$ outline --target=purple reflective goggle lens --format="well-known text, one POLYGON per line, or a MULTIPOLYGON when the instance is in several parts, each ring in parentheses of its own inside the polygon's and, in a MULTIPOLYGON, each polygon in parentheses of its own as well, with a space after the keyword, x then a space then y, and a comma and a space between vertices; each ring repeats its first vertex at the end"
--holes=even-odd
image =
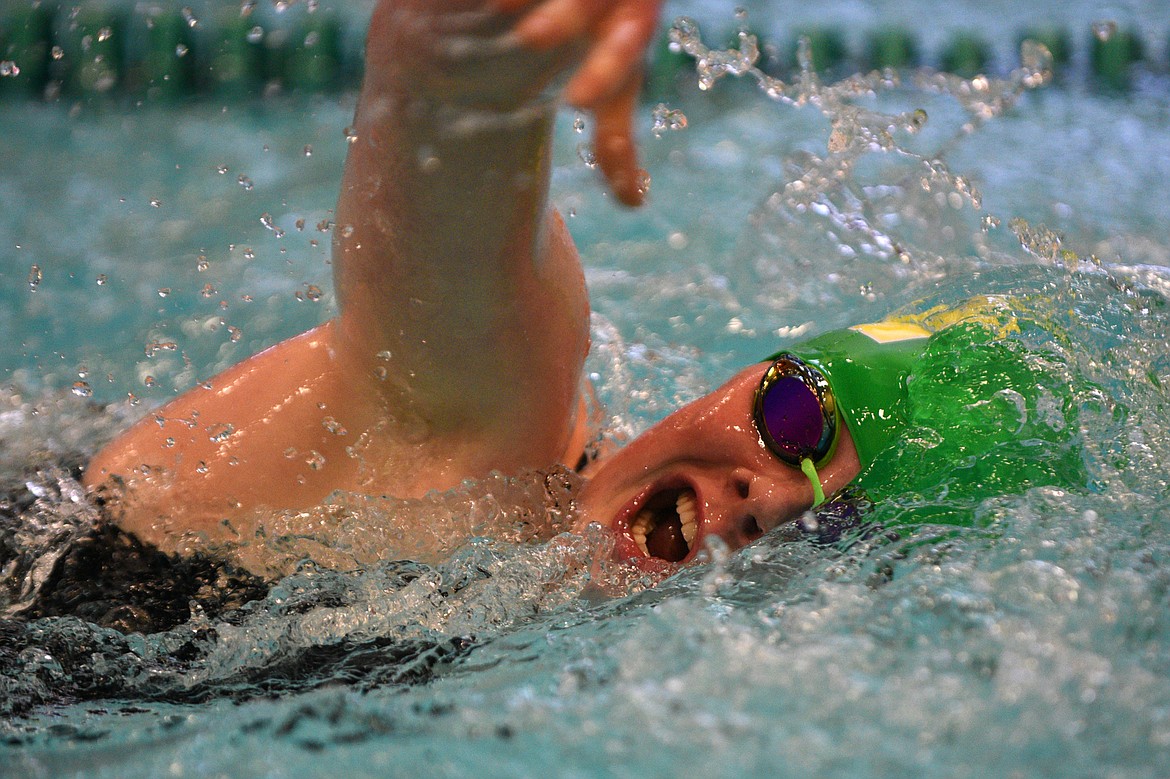
POLYGON ((765 373, 755 396, 754 411, 756 425, 765 444, 783 461, 795 467, 800 467, 801 461, 807 458, 820 468, 831 456, 835 446, 838 426, 835 400, 828 383, 820 372, 791 354, 781 353, 765 373))

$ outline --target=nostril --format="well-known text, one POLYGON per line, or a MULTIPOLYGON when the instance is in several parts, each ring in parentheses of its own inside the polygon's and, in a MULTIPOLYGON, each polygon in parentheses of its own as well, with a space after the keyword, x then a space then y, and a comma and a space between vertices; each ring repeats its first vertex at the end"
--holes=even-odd
POLYGON ((741 499, 746 499, 750 493, 750 484, 746 479, 738 478, 735 481, 735 488, 738 495, 741 499))
POLYGON ((762 536, 764 532, 760 526, 757 520, 754 516, 749 514, 742 519, 740 529, 743 537, 750 542, 762 536))

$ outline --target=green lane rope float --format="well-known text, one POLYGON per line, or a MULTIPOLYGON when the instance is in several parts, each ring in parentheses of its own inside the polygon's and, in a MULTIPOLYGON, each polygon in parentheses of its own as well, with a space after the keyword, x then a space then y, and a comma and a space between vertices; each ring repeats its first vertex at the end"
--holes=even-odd
MULTIPOLYGON (((127 0, 0 0, 0 99, 119 96, 166 99, 202 94, 218 97, 243 97, 286 91, 315 92, 354 87, 358 82, 363 41, 361 6, 336 0, 281 6, 230 1, 190 4, 172 0, 144 3, 127 0)), ((997 62, 993 52, 1004 52, 976 30, 953 30, 936 51, 928 51, 914 30, 889 25, 865 31, 834 24, 810 24, 788 29, 751 30, 759 39, 761 69, 781 77, 798 69, 797 40, 807 38, 812 67, 819 73, 837 75, 849 69, 901 69, 925 64, 969 78, 997 64, 1002 72, 1014 66, 1011 60, 997 62)), ((1066 26, 1041 21, 1022 30, 1011 50, 1025 38, 1039 41, 1051 50, 1058 83, 1065 82, 1071 63, 1083 65, 1092 84, 1105 92, 1129 90, 1142 65, 1156 73, 1167 66, 1147 57, 1159 32, 1101 21, 1076 36, 1087 48, 1082 58, 1074 57, 1074 37, 1066 26)), ((667 99, 695 86, 693 60, 669 47, 665 34, 649 55, 646 97, 652 101, 667 99)))

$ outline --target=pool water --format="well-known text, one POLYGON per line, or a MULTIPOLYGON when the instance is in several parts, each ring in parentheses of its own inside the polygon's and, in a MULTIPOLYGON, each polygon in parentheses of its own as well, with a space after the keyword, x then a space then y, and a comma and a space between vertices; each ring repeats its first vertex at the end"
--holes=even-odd
MULTIPOLYGON (((649 206, 633 213, 614 206, 582 159, 571 113, 562 117, 552 192, 583 250, 595 313, 590 373, 605 408, 604 433, 621 440, 716 386, 739 366, 824 329, 873 320, 917 301, 953 303, 986 292, 1033 296, 1063 337, 1047 347, 1095 388, 1080 399, 1077 435, 1088 479, 1083 487, 991 495, 968 511, 970 527, 927 527, 897 539, 859 534, 831 547, 768 537, 737 553, 710 548, 711 561, 656 583, 601 565, 610 538, 566 534, 577 477, 561 471, 497 478, 424 501, 387 502, 350 496, 323 508, 342 528, 332 546, 302 537, 282 550, 289 572, 262 598, 218 617, 201 614, 163 633, 125 635, 73 617, 0 621, 0 706, 5 772, 25 776, 595 776, 1165 776, 1170 769, 1170 519, 1164 464, 1169 458, 1170 83, 1152 66, 1129 93, 1101 93, 1074 72, 1061 84, 1021 94, 1015 107, 975 127, 954 96, 912 82, 856 102, 876 112, 929 116, 918 132, 895 131, 896 150, 832 158, 827 112, 777 103, 742 79, 664 96, 688 126, 654 136, 647 104, 644 152, 653 181, 649 206), (822 170, 845 170, 802 201, 786 184, 822 170), (416 545, 398 531, 421 526, 432 532, 416 545)), ((330 316, 329 222, 353 107, 350 95, 131 110, 111 104, 5 105, 0 112, 0 333, 0 495, 19 495, 36 543, 55 551, 95 516, 69 471, 131 419, 232 362, 330 316)), ((974 25, 1008 58, 1018 26, 1040 21, 1014 3, 941 10, 940 30, 974 25)), ((913 22, 913 6, 841 3, 832 19, 854 35, 880 21, 913 22)), ((1165 36, 1170 20, 1159 5, 1134 3, 1116 12, 1165 36)), ((730 7, 676 3, 711 31, 735 26, 730 7)), ((931 510, 906 497, 875 508, 880 523, 931 510)), ((1060 6, 1069 28, 1094 21, 1092 6, 1060 6)), ((780 25, 783 9, 747 6, 754 25, 780 25)))

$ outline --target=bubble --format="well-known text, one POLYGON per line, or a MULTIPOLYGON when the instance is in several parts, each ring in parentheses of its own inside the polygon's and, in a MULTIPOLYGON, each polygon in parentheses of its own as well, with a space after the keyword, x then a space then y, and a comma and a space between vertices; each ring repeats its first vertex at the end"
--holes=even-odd
POLYGON ((253 249, 249 247, 245 247, 243 251, 243 257, 247 260, 255 260, 256 255, 253 249))
POLYGON ((87 398, 92 397, 93 392, 91 386, 85 381, 77 381, 72 385, 71 390, 75 396, 87 398))
POLYGON ((222 164, 222 163, 216 166, 216 172, 221 175, 225 175, 229 172, 229 168, 226 164, 222 164))
POLYGON ((343 131, 343 137, 347 143, 352 144, 357 140, 358 136, 356 130, 351 126, 347 126, 343 131))
POLYGON ((275 226, 274 224, 273 217, 268 213, 266 212, 261 215, 260 220, 261 224, 268 230, 273 230, 275 226))
POLYGON ((196 268, 198 272, 206 272, 209 268, 209 262, 208 258, 204 255, 199 255, 197 258, 196 268))
POLYGON ((345 427, 339 423, 336 419, 331 416, 327 416, 322 419, 322 425, 330 434, 341 436, 347 435, 347 431, 345 427))
POLYGON ((263 27, 256 25, 249 30, 246 36, 247 42, 255 44, 261 42, 264 36, 264 31, 263 27))
POLYGON ((200 23, 193 10, 189 7, 183 7, 181 11, 184 20, 189 28, 195 28, 200 23))
POLYGON ((99 286, 103 286, 107 283, 108 279, 107 274, 99 274, 96 278, 96 284, 99 286))
POLYGON ((577 148, 577 153, 578 157, 587 167, 592 168, 596 167, 597 163, 596 156, 591 146, 587 144, 579 144, 577 148))
POLYGON ((59 61, 63 59, 65 55, 64 51, 60 45, 56 45, 52 47, 50 54, 51 58, 56 61, 59 61))
POLYGON ((168 297, 171 293, 172 289, 168 287, 158 288, 157 293, 160 298, 164 298, 168 297))
POLYGON ((303 149, 303 155, 306 157, 311 157, 313 154, 313 146, 306 144, 303 149))
POLYGON ((151 207, 156 208, 160 208, 162 205, 162 201, 158 198, 151 198, 149 202, 150 202, 151 207))
POLYGON ((578 113, 574 117, 572 127, 575 132, 580 133, 584 131, 586 123, 582 114, 578 113))
POLYGON ((0 77, 14 77, 19 75, 21 71, 16 62, 9 60, 0 60, 0 77))
POLYGON ((254 187, 252 180, 247 175, 240 174, 237 178, 237 183, 246 191, 252 191, 254 187))
POLYGON ((113 33, 112 29, 109 27, 102 27, 98 32, 97 40, 100 42, 104 42, 108 40, 112 37, 113 33))
POLYGON ((178 44, 175 50, 176 56, 180 57, 180 58, 185 56, 188 54, 189 50, 187 46, 183 44, 178 44))
POLYGON ((43 274, 41 268, 36 264, 30 265, 30 267, 27 279, 30 291, 36 291, 43 279, 43 274))
POLYGON ((314 470, 319 470, 324 467, 326 461, 325 457, 315 450, 311 450, 310 454, 305 461, 310 468, 314 470))

